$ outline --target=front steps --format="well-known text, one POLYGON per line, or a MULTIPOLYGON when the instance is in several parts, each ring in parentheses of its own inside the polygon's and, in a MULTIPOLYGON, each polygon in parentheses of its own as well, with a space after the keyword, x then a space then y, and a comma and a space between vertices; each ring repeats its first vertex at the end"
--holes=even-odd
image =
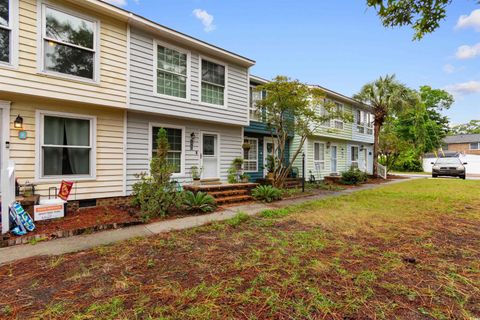
POLYGON ((240 183, 238 184, 212 184, 188 185, 184 186, 184 189, 195 193, 200 191, 208 194, 215 198, 216 204, 220 206, 225 205, 236 203, 248 202, 253 201, 251 194, 251 190, 259 184, 253 183, 240 183))

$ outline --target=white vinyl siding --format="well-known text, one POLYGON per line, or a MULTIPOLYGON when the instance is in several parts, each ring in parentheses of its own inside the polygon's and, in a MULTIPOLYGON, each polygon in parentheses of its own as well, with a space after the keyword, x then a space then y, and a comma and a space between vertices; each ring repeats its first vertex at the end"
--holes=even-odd
POLYGON ((244 139, 244 143, 248 143, 252 146, 251 147, 248 151, 244 149, 244 171, 247 172, 257 172, 258 170, 258 139, 256 138, 251 138, 245 137, 244 139))
POLYGON ((84 80, 98 81, 98 74, 99 64, 97 43, 99 43, 98 21, 70 11, 44 4, 42 5, 42 38, 41 42, 42 50, 42 71, 46 73, 70 77, 75 79, 84 80))

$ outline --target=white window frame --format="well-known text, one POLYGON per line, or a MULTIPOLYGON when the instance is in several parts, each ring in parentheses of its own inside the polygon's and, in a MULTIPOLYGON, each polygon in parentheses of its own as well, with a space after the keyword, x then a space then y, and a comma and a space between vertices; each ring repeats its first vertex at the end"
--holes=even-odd
MULTIPOLYGON (((341 119, 336 118, 338 119, 333 119, 333 128, 339 130, 343 130, 344 128, 344 121, 341 119), (340 124, 341 124, 341 128, 337 128, 337 123, 340 124)), ((336 101, 333 101, 333 104, 334 102, 336 108, 340 107, 341 110, 340 111, 343 115, 345 108, 344 104, 336 101)))
POLYGON ((317 164, 318 165, 320 169, 320 171, 325 171, 326 169, 325 154, 326 156, 326 144, 322 142, 314 142, 313 145, 313 155, 314 165, 315 169, 317 164), (316 147, 316 145, 318 145, 319 151, 319 157, 320 155, 320 145, 324 146, 323 147, 323 160, 317 159, 315 159, 316 155, 315 149, 316 147))
POLYGON ((477 151, 480 150, 480 142, 476 143, 477 144, 477 148, 472 149, 472 144, 475 144, 475 142, 471 143, 469 143, 469 150, 473 150, 477 151))
MULTIPOLYGON (((199 72, 198 76, 199 98, 199 104, 201 105, 218 108, 224 109, 227 108, 228 104, 228 78, 229 72, 228 65, 225 63, 218 61, 220 60, 213 59, 209 57, 203 56, 199 56, 199 72), (222 105, 215 104, 204 102, 202 100, 202 61, 204 60, 223 66, 225 69, 225 73, 224 96, 224 104, 222 105)), ((217 84, 212 84, 218 86, 220 86, 217 84)))
POLYGON ((153 127, 172 129, 182 129, 181 161, 180 172, 178 173, 173 173, 172 176, 174 178, 185 176, 185 157, 186 151, 185 147, 186 127, 184 126, 173 125, 164 123, 151 122, 149 123, 148 140, 148 163, 150 163, 152 159, 153 147, 153 136, 152 138, 153 131, 153 127))
MULTIPOLYGON (((191 102, 191 51, 175 46, 159 40, 154 40, 153 43, 153 61, 154 59, 153 68, 154 83, 153 94, 156 96, 167 99, 180 101, 185 102, 191 102), (165 94, 158 93, 157 89, 158 83, 158 78, 157 74, 158 66, 158 45, 169 49, 174 50, 180 53, 186 54, 187 63, 186 86, 186 96, 185 98, 173 96, 165 94)), ((175 74, 174 72, 165 71, 165 72, 175 74)), ((185 76, 186 75, 177 74, 181 76, 185 76)))
POLYGON ((18 31, 18 17, 19 7, 18 0, 9 0, 9 22, 8 26, 0 26, 0 29, 9 31, 9 62, 0 61, 0 67, 18 68, 18 64, 19 40, 18 31))
POLYGON ((256 146, 256 156, 255 154, 256 159, 255 160, 251 160, 251 159, 246 160, 244 156, 243 155, 244 161, 244 162, 248 161, 249 162, 255 162, 255 170, 244 170, 244 172, 250 173, 254 173, 258 172, 258 163, 259 155, 258 157, 259 151, 259 149, 258 138, 246 137, 244 137, 244 142, 245 144, 245 140, 250 140, 250 144, 253 140, 256 146))
POLYGON ((360 149, 358 145, 351 145, 350 148, 350 166, 352 167, 354 163, 356 164, 355 168, 359 168, 359 163, 360 149), (353 150, 356 149, 357 160, 355 162, 353 159, 353 154, 354 154, 353 150))
POLYGON ((249 88, 250 92, 249 93, 250 97, 249 108, 249 116, 251 121, 255 121, 260 122, 261 120, 261 115, 258 114, 258 111, 256 107, 256 100, 252 99, 254 98, 254 90, 256 87, 257 86, 250 85, 249 88))
MULTIPOLYGON (((55 182, 67 179, 78 181, 92 180, 96 180, 96 128, 97 120, 96 116, 85 115, 81 114, 42 110, 36 110, 36 130, 35 134, 36 138, 36 161, 35 180, 42 182, 55 182), (44 162, 43 155, 44 127, 44 117, 46 116, 79 119, 90 121, 90 174, 86 175, 71 175, 49 176, 43 176, 43 163, 44 162)), ((66 146, 57 146, 61 148, 66 146)))
POLYGON ((56 4, 53 4, 48 1, 44 1, 38 0, 38 8, 37 29, 42 31, 38 33, 37 44, 38 51, 37 49, 38 72, 48 76, 72 80, 89 83, 99 84, 100 80, 100 20, 93 18, 82 13, 65 8, 56 4), (93 79, 86 78, 78 76, 66 74, 54 71, 48 70, 45 67, 45 44, 46 40, 92 52, 94 53, 94 75, 93 79), (94 24, 94 50, 78 46, 61 41, 52 39, 46 37, 46 7, 91 22, 94 24))

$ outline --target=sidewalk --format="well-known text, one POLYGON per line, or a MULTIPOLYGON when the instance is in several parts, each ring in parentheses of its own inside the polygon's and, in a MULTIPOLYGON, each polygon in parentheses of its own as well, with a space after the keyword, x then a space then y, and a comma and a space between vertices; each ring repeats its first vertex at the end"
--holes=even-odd
POLYGON ((253 216, 267 209, 274 209, 315 200, 341 196, 364 190, 373 189, 392 184, 410 181, 408 180, 394 180, 389 182, 381 184, 377 184, 363 185, 355 189, 349 189, 326 194, 314 195, 293 199, 289 199, 269 204, 257 203, 241 205, 228 208, 222 211, 198 216, 192 216, 142 225, 85 235, 76 236, 39 243, 35 245, 30 244, 13 246, 0 249, 0 265, 17 260, 42 255, 57 255, 85 250, 94 247, 108 244, 137 237, 145 237, 176 230, 181 230, 201 226, 216 221, 222 221, 230 219, 240 212, 253 216))

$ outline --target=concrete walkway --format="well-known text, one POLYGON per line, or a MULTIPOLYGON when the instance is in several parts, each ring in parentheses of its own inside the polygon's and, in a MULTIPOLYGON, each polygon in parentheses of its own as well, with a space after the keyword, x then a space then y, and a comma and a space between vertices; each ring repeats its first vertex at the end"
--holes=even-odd
POLYGON ((135 226, 126 228, 58 239, 39 243, 35 245, 25 244, 0 249, 0 265, 26 258, 43 255, 57 255, 85 250, 96 246, 108 244, 137 237, 145 237, 176 230, 187 229, 204 225, 216 221, 223 221, 231 218, 240 212, 250 215, 255 215, 267 209, 274 209, 315 200, 341 196, 364 190, 373 189, 387 185, 408 181, 410 180, 395 180, 382 184, 377 184, 363 185, 358 188, 339 191, 326 194, 313 195, 294 199, 288 199, 270 204, 256 203, 242 205, 226 208, 225 210, 208 214, 188 217, 135 226))

